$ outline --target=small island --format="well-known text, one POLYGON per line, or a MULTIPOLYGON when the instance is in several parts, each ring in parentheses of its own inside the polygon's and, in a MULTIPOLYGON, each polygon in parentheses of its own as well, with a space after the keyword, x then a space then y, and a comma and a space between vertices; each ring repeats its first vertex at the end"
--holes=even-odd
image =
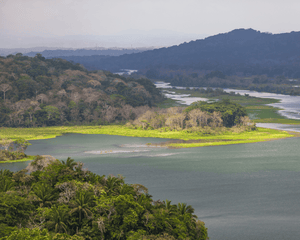
POLYGON ((34 160, 35 156, 26 155, 24 152, 29 145, 31 145, 28 141, 22 138, 17 138, 16 140, 6 139, 0 139, 0 163, 7 163, 25 161, 34 160))

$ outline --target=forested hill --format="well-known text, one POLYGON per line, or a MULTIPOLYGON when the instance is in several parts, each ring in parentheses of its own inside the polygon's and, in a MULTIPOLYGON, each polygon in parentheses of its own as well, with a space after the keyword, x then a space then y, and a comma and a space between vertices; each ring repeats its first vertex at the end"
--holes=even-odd
POLYGON ((75 124, 82 124, 120 122, 133 119, 147 108, 149 108, 162 99, 161 95, 152 82, 146 79, 135 80, 135 79, 122 77, 106 71, 96 71, 90 72, 80 65, 76 64, 60 59, 46 59, 39 54, 33 58, 19 54, 6 56, 6 58, 0 56, 0 126, 24 127, 37 126, 75 124))
POLYGON ((82 64, 91 69, 105 69, 115 71, 122 69, 136 69, 140 70, 145 69, 189 69, 211 71, 217 70, 222 72, 227 75, 234 75, 238 74, 249 75, 259 75, 266 74, 270 76, 283 75, 290 77, 300 77, 300 72, 299 68, 300 62, 300 32, 296 32, 277 34, 264 33, 250 29, 237 29, 230 32, 213 36, 200 40, 193 41, 176 46, 151 50, 140 53, 121 55, 123 56, 104 58, 93 56, 93 63, 88 59, 91 57, 73 57, 68 59, 82 64))

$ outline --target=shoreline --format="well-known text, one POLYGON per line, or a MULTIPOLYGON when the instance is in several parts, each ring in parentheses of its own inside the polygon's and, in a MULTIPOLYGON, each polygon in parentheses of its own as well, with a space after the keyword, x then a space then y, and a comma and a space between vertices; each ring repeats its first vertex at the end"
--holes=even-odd
POLYGON ((245 131, 240 133, 227 131, 223 132, 217 132, 214 134, 207 134, 196 132, 188 132, 187 130, 173 131, 164 131, 163 129, 149 130, 136 129, 127 127, 123 125, 109 125, 105 126, 76 126, 68 127, 64 126, 60 127, 25 128, 0 128, 0 135, 4 137, 4 138, 13 139, 20 137, 24 138, 27 140, 39 140, 55 138, 62 135, 71 133, 84 134, 99 134, 123 136, 134 137, 140 137, 159 138, 170 139, 168 146, 165 142, 164 146, 173 148, 192 147, 215 146, 237 144, 259 142, 281 139, 292 137, 300 137, 300 133, 259 127, 254 131, 245 131))
POLYGON ((32 157, 29 157, 17 160, 2 161, 0 161, 0 164, 5 163, 11 163, 20 162, 24 162, 34 160, 35 156, 30 156, 32 157))

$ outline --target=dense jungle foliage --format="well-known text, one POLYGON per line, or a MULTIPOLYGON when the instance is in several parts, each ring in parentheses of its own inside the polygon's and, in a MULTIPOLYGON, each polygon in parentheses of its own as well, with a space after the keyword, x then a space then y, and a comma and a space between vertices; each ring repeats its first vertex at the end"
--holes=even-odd
POLYGON ((144 129, 158 129, 163 128, 171 130, 175 129, 180 130, 186 129, 199 131, 204 128, 212 128, 225 127, 229 128, 235 126, 249 126, 250 131, 254 126, 247 115, 245 107, 244 107, 239 104, 233 103, 228 99, 211 103, 200 101, 192 103, 189 107, 185 108, 181 107, 173 107, 166 109, 156 109, 147 111, 135 120, 127 125, 132 125, 140 127, 144 129))
POLYGON ((161 201, 154 201, 145 187, 139 184, 126 184, 123 177, 105 176, 97 175, 83 168, 83 164, 69 158, 65 161, 60 161, 50 156, 38 157, 29 164, 27 168, 18 172, 12 172, 8 170, 0 170, 0 239, 12 240, 21 239, 45 240, 58 239, 125 239, 191 239, 207 240, 207 230, 203 222, 197 219, 191 206, 183 203, 173 204, 169 200, 161 201))
POLYGON ((205 102, 201 101, 195 102, 185 109, 185 112, 189 113, 196 109, 200 109, 201 111, 206 112, 213 114, 215 112, 219 113, 220 117, 222 120, 223 125, 227 127, 231 127, 238 124, 241 120, 241 118, 247 116, 246 110, 245 107, 244 107, 239 104, 234 103, 227 99, 218 102, 210 103, 205 102))
POLYGON ((163 98, 152 82, 146 79, 139 79, 127 78, 104 71, 98 71, 90 72, 80 65, 76 64, 60 59, 46 59, 39 54, 34 57, 27 57, 20 54, 10 55, 5 58, 0 56, 0 126, 21 127, 62 125, 75 124, 90 124, 118 122, 122 122, 134 118, 146 109, 153 106, 163 98))

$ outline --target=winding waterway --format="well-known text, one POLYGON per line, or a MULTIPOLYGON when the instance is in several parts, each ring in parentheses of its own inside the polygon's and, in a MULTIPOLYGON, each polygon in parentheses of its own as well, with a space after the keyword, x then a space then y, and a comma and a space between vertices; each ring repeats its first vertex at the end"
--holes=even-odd
MULTIPOLYGON (((300 235, 300 157, 300 138, 295 138, 257 143, 185 149, 172 149, 147 147, 146 143, 157 143, 168 139, 124 137, 120 136, 96 135, 67 134, 54 139, 30 141, 32 145, 26 150, 26 154, 48 154, 62 160, 71 157, 78 161, 83 162, 85 167, 98 174, 112 175, 123 174, 127 183, 139 183, 145 185, 155 200, 159 199, 163 200, 168 199, 173 203, 184 202, 191 205, 195 208, 195 214, 207 224, 210 240, 280 240, 284 239, 298 240, 300 235)), ((28 163, 19 163, 1 164, 0 168, 6 168, 16 171, 24 168, 28 163)))
MULTIPOLYGON (((280 94, 261 92, 252 91, 248 90, 239 90, 235 89, 225 88, 224 91, 229 92, 233 92, 238 93, 242 95, 248 94, 250 96, 262 98, 266 98, 279 99, 281 102, 268 105, 275 107, 282 109, 277 112, 283 116, 292 119, 300 119, 300 96, 293 96, 280 94)), ((167 90, 165 94, 166 97, 176 100, 184 104, 189 105, 193 102, 206 100, 208 99, 201 98, 189 97, 189 94, 175 94, 175 92, 172 92, 172 88, 181 89, 185 89, 185 87, 171 86, 170 83, 160 82, 156 82, 156 87, 167 90)))

